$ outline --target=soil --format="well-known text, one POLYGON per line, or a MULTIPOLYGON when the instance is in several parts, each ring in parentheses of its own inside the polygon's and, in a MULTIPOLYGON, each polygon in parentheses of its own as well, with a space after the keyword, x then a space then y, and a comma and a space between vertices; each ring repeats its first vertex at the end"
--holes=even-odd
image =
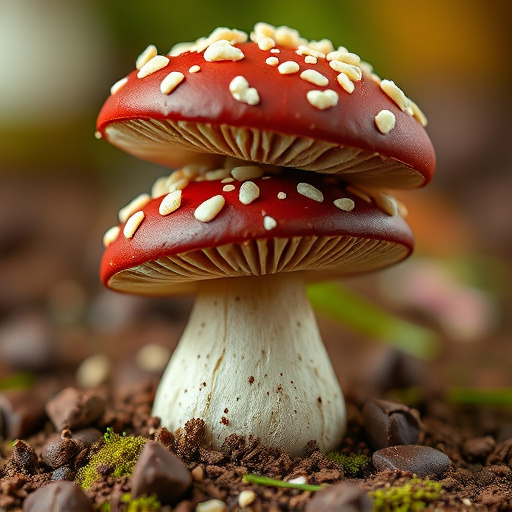
MULTIPOLYGON (((26 498, 40 489, 75 479, 80 470, 105 443, 101 434, 110 427, 116 432, 155 441, 167 452, 174 453, 190 472, 190 480, 172 501, 173 510, 194 511, 197 504, 218 499, 230 510, 238 510, 242 490, 251 501, 249 510, 372 510, 372 491, 407 485, 415 474, 441 484, 442 488, 435 498, 423 500, 428 510, 476 510, 503 511, 512 510, 512 425, 499 408, 476 408, 456 406, 433 396, 420 398, 414 408, 388 400, 369 398, 362 401, 349 392, 347 397, 349 418, 348 431, 338 452, 345 455, 364 454, 367 462, 354 469, 322 454, 312 441, 304 457, 292 458, 286 453, 260 445, 256 439, 230 436, 219 451, 210 450, 204 443, 204 425, 201 420, 191 420, 177 438, 159 425, 159 421, 150 414, 156 380, 150 378, 109 397, 106 389, 84 392, 72 387, 52 397, 44 404, 53 421, 45 419, 40 430, 11 446, 4 442, 0 475, 0 510, 43 510, 34 506, 22 508, 26 498), (321 492, 282 488, 243 482, 245 474, 262 475, 285 481, 293 481, 326 486, 321 492), (332 503, 319 501, 320 497, 335 492, 339 486, 343 492, 332 503), (61 435, 55 432, 54 424, 62 420, 65 428, 61 435), (372 429, 381 432, 370 441, 372 429), (411 441, 415 444, 395 444, 404 440, 411 441)), ((128 476, 114 478, 107 469, 84 494, 95 508, 109 501, 112 510, 125 510, 120 497, 132 491, 132 479, 128 476)), ((26 391, 17 400, 36 399, 33 391, 26 391)), ((400 501, 389 507, 375 510, 417 510, 399 507, 400 501)), ((13 420, 8 414, 3 398, 4 426, 13 420)), ((88 510, 73 507, 70 502, 54 510, 88 510)), ((163 496, 167 484, 152 490, 163 496)), ((138 468, 139 479, 151 469, 138 468)), ((175 475, 165 475, 175 485, 175 475)))

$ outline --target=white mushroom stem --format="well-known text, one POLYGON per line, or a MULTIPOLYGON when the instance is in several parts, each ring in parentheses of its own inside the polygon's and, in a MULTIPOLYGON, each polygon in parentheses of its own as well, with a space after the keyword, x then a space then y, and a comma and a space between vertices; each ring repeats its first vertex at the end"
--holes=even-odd
POLYGON ((244 436, 257 436, 264 445, 281 448, 295 456, 303 454, 308 441, 315 440, 322 451, 336 449, 344 432, 346 419, 344 399, 319 333, 315 318, 301 280, 289 275, 223 279, 205 282, 201 286, 188 325, 160 383, 152 413, 161 418, 163 426, 174 432, 192 418, 204 418, 212 448, 219 449, 227 436, 234 433, 244 436))

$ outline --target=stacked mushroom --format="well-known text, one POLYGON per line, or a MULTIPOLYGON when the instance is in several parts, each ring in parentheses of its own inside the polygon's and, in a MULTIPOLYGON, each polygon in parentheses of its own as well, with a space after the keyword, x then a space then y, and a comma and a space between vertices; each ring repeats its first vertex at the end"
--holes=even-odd
POLYGON ((106 232, 101 274, 105 286, 120 292, 160 295, 194 291, 198 294, 189 323, 160 383, 153 412, 173 432, 195 417, 206 421, 211 446, 218 449, 229 434, 258 436, 262 443, 299 455, 313 439, 323 451, 337 447, 345 429, 344 399, 321 339, 305 291, 306 281, 371 271, 404 260, 412 251, 413 237, 403 217, 404 207, 387 193, 388 188, 411 188, 426 185, 434 172, 435 158, 421 111, 392 81, 379 79, 359 57, 340 46, 336 51, 330 41, 307 41, 291 28, 258 23, 249 37, 242 31, 218 28, 207 38, 174 47, 168 55, 159 55, 151 45, 137 58, 136 70, 115 84, 98 118, 97 135, 133 155, 176 170, 156 182, 150 194, 142 194, 119 212, 120 225, 106 232))

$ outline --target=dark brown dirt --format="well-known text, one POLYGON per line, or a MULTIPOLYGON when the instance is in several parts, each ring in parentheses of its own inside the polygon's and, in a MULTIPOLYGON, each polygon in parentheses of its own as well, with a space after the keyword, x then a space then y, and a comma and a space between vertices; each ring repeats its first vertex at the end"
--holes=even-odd
MULTIPOLYGON (((348 396, 349 427, 340 449, 341 454, 365 454, 369 464, 353 472, 322 454, 313 442, 308 446, 309 456, 293 459, 286 453, 260 445, 255 438, 246 439, 233 435, 227 438, 220 452, 203 445, 204 425, 201 420, 191 420, 177 438, 159 425, 158 419, 149 415, 155 387, 154 382, 146 381, 107 401, 106 411, 101 418, 92 420, 73 431, 64 431, 61 436, 56 435, 52 424, 46 419, 42 430, 11 446, 7 442, 3 444, 0 474, 0 510, 11 511, 22 509, 26 497, 51 483, 73 480, 82 466, 86 465, 104 442, 100 434, 110 427, 119 432, 154 440, 167 452, 173 452, 190 472, 192 485, 171 504, 179 511, 193 511, 198 503, 215 499, 225 503, 228 510, 238 510, 240 492, 254 491, 249 510, 310 510, 366 510, 368 494, 375 490, 404 485, 412 479, 413 473, 400 468, 408 467, 419 473, 426 467, 431 480, 441 483, 442 489, 436 498, 425 502, 433 510, 478 510, 501 511, 512 510, 512 441, 509 423, 501 408, 472 408, 456 406, 431 396, 420 400, 413 409, 396 403, 365 400, 366 406, 348 396), (375 450, 369 442, 368 427, 372 422, 367 411, 375 409, 374 404, 385 404, 384 410, 412 414, 415 419, 412 427, 419 430, 415 444, 394 446, 392 455, 385 456, 396 468, 376 470, 375 454, 384 452, 387 448, 375 450), (314 492, 245 483, 242 479, 246 473, 266 476, 285 481, 296 479, 315 485, 327 484, 333 493, 339 484, 350 484, 341 496, 350 496, 349 490, 357 489, 356 498, 345 504, 337 497, 337 506, 322 504, 320 509, 315 507, 314 492), (431 457, 431 452, 442 456, 443 463, 449 458, 449 468, 431 457), (61 452, 55 450, 60 441, 61 452)), ((112 478, 110 468, 100 468, 101 477, 85 493, 95 508, 109 501, 114 510, 122 510, 121 497, 132 490, 130 477, 112 478)), ((69 400, 72 393, 76 394, 80 409, 88 406, 78 390, 65 392, 66 402, 77 417, 85 417, 69 400)), ((72 508, 55 508, 72 512, 72 508)))

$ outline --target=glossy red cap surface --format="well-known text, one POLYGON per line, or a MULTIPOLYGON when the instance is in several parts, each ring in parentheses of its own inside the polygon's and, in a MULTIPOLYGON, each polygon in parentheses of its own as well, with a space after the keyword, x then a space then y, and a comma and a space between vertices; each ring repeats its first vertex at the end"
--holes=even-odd
POLYGON ((118 238, 106 247, 101 266, 101 279, 105 285, 118 291, 164 295, 194 289, 193 282, 204 279, 293 271, 316 271, 320 279, 323 271, 331 275, 356 274, 388 266, 405 258, 412 252, 413 238, 409 227, 400 215, 389 215, 371 201, 349 191, 341 184, 311 173, 296 171, 300 179, 282 176, 254 179, 253 183, 259 188, 259 197, 249 204, 242 204, 239 199, 240 182, 235 180, 227 185, 217 181, 192 182, 182 190, 181 207, 165 217, 158 212, 163 197, 153 199, 140 210, 144 212, 144 219, 131 238, 123 236, 123 223, 118 238), (195 208, 215 195, 222 195, 226 201, 219 213, 210 222, 201 222, 194 217, 195 208), (323 201, 319 202, 298 192, 300 182, 312 185, 323 193, 323 201), (341 198, 352 199, 354 207, 351 211, 344 211, 334 205, 334 201, 341 198), (233 190, 223 191, 225 185, 233 186, 233 190))
MULTIPOLYGON (((331 68, 326 58, 318 58, 316 64, 306 63, 304 55, 298 55, 295 50, 279 45, 275 47, 279 53, 262 50, 253 41, 233 45, 243 52, 244 57, 237 61, 206 62, 203 52, 190 51, 174 57, 168 56, 169 62, 165 67, 143 78, 137 78, 137 69, 128 75, 126 84, 108 98, 98 116, 97 131, 110 142, 131 154, 173 168, 193 161, 201 153, 222 153, 227 143, 223 141, 216 145, 194 140, 192 146, 176 137, 163 133, 162 125, 152 125, 152 121, 184 122, 216 127, 223 126, 236 127, 303 138, 361 150, 366 154, 377 154, 383 161, 391 158, 405 178, 389 175, 390 188, 411 188, 425 185, 432 177, 435 167, 435 154, 430 140, 424 128, 417 118, 403 110, 382 89, 377 79, 362 68, 362 80, 353 82, 355 87, 352 93, 348 93, 337 81, 338 72, 331 68), (231 81, 241 75, 258 94, 259 102, 253 105, 235 99, 229 88, 231 81), (323 91, 329 89, 335 91, 338 97, 337 105, 321 110, 309 103, 307 93, 312 90, 323 91), (383 110, 391 111, 396 120, 395 126, 387 133, 383 133, 377 128, 375 116, 383 110), (160 86, 165 77, 172 71, 183 73, 184 79, 169 94, 161 93, 160 86), (281 74, 276 66, 269 65, 265 60, 274 56, 280 62, 293 61, 299 65, 299 71, 291 74, 281 74), (327 85, 316 85, 300 77, 304 70, 315 70, 329 80, 327 85), (190 72, 192 66, 199 66, 200 72, 190 72)), ((377 174, 377 186, 386 186, 388 177, 377 174)), ((263 157, 255 160, 264 163, 277 163, 265 161, 263 157)), ((292 167, 301 168, 301 164, 294 161, 292 167)), ((252 138, 249 144, 259 144, 252 138)), ((379 159, 372 166, 378 165, 379 159)))

